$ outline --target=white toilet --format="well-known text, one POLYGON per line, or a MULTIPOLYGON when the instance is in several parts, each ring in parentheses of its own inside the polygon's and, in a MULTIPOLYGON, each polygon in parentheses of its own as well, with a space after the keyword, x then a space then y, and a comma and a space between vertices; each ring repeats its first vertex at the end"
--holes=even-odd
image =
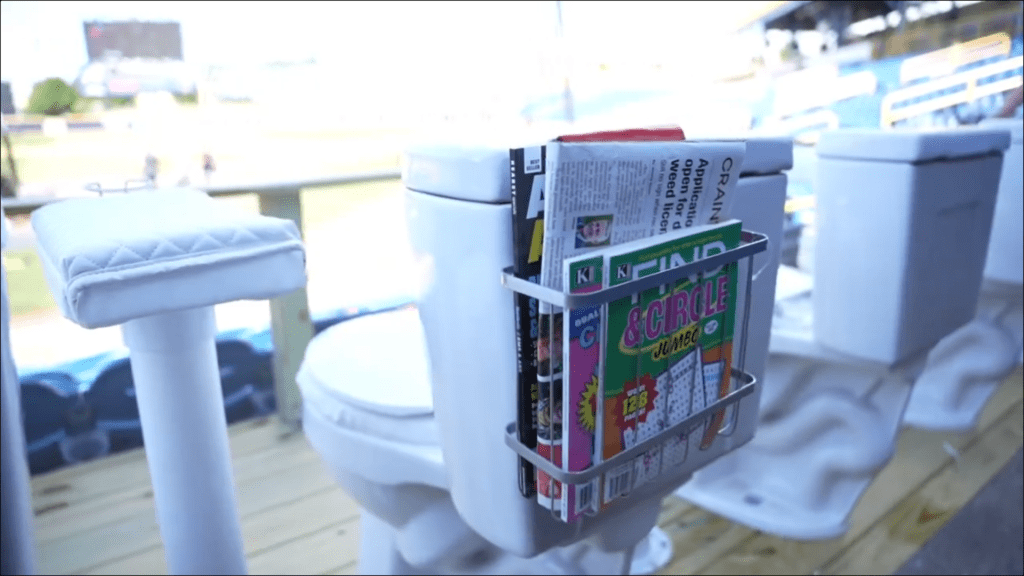
POLYGON ((914 133, 848 130, 825 133, 819 143, 815 192, 818 203, 814 277, 787 266, 781 269, 757 434, 752 442, 703 469, 678 492, 681 496, 732 520, 763 531, 794 539, 824 539, 838 537, 847 530, 846 518, 869 483, 891 457, 913 383, 924 367, 927 353, 941 339, 973 318, 1002 157, 1009 140, 1005 132, 991 131, 914 133))
POLYGON ((330 328, 310 342, 298 379, 304 400, 304 432, 346 491, 363 507, 359 572, 367 574, 532 574, 621 571, 624 562, 631 562, 631 573, 649 573, 667 563, 671 546, 662 532, 649 533, 643 555, 636 557, 605 553, 586 542, 527 559, 505 552, 471 530, 458 514, 449 495, 437 423, 434 416, 425 339, 417 308, 407 308, 357 318, 330 328))
POLYGON ((1024 287, 1024 257, 1021 240, 1024 226, 1022 199, 1022 172, 1024 168, 1024 124, 1018 119, 990 119, 981 123, 981 128, 1007 130, 1011 137, 1010 147, 1005 153, 976 315, 973 320, 944 338, 930 352, 927 365, 916 383, 905 414, 905 425, 929 430, 966 431, 974 427, 986 403, 1010 371, 1023 360, 1022 291, 1024 287))
MULTIPOLYGON (((409 150, 403 172, 411 246, 421 266, 409 273, 423 283, 417 307, 349 320, 325 331, 310 343, 298 379, 304 401, 304 428, 308 438, 347 491, 364 508, 360 571, 366 573, 564 573, 653 572, 668 563, 672 544, 655 525, 663 499, 690 476, 688 472, 669 483, 644 485, 601 515, 566 525, 518 491, 518 456, 505 443, 505 425, 515 420, 515 369, 512 293, 500 285, 500 273, 512 260, 508 157, 509 142, 490 147, 432 146, 409 150)), ((785 179, 777 173, 791 163, 791 142, 780 139, 762 142, 759 154, 748 155, 749 173, 781 178, 779 212, 785 179)), ((751 430, 736 430, 722 442, 738 442, 751 430)), ((757 403, 752 393, 740 410, 754 410, 757 403)))

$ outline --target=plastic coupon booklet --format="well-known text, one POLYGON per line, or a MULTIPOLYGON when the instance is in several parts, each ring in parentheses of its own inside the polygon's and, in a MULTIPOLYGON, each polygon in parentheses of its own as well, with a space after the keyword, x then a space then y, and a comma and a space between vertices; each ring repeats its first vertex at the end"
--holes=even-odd
MULTIPOLYGON (((603 378, 596 372, 596 385, 604 399, 604 411, 598 418, 601 451, 595 459, 606 460, 645 441, 709 405, 729 392, 736 301, 737 263, 733 263, 680 279, 672 285, 662 285, 606 304, 598 321, 604 321, 606 338, 602 348, 603 378)), ((742 223, 734 219, 719 224, 700 226, 664 236, 632 242, 602 250, 604 286, 613 286, 739 247, 742 223)), ((711 444, 722 418, 716 413, 692 430, 684 431, 659 446, 604 474, 601 508, 660 474, 683 463, 689 450, 711 444)), ((570 454, 576 447, 576 438, 569 437, 570 454)), ((570 389, 570 399, 580 400, 576 390, 570 389)), ((579 260, 572 260, 568 267, 581 266, 579 260)))

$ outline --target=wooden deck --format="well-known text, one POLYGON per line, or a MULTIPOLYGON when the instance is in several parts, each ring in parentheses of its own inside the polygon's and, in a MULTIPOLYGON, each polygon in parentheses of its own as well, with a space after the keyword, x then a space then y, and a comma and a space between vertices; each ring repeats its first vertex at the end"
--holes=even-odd
MULTIPOLYGON (((658 523, 674 538, 674 561, 661 573, 780 574, 893 573, 952 516, 1021 448, 1024 424, 1020 368, 991 399, 974 433, 961 435, 905 430, 900 437, 898 452, 861 499, 851 518, 851 530, 839 539, 810 543, 783 540, 742 527, 672 497, 667 501, 658 523)), ((359 513, 355 503, 343 493, 301 434, 288 433, 272 419, 242 423, 229 429, 245 548, 251 574, 348 574, 357 571, 359 513)), ((32 478, 39 574, 166 574, 163 549, 154 513, 150 479, 143 450, 136 450, 32 478)))

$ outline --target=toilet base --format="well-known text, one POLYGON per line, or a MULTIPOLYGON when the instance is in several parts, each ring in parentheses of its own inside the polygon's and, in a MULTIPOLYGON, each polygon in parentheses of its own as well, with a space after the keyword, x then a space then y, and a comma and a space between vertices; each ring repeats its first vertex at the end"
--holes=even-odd
POLYGON ((1003 327, 1013 338, 1018 351, 1017 360, 1018 365, 1024 363, 1024 285, 1017 283, 1007 283, 986 279, 982 285, 978 308, 978 316, 989 319, 1003 327))
MULTIPOLYGON (((867 392, 858 395, 826 386, 836 381, 836 370, 826 370, 818 381, 807 386, 815 389, 805 394, 770 422, 761 422, 753 441, 694 474, 693 479, 675 492, 677 496, 737 523, 778 536, 799 540, 817 540, 837 537, 846 532, 848 516, 879 470, 883 468, 893 455, 902 412, 910 392, 909 384, 895 380, 875 382, 863 380, 867 392)), ((770 369, 765 383, 772 386, 770 369)))
POLYGON ((656 527, 630 552, 605 552, 585 541, 567 547, 553 549, 533 558, 523 558, 509 554, 491 545, 486 545, 465 557, 447 561, 441 566, 436 565, 416 567, 405 561, 400 552, 397 541, 398 531, 380 518, 363 510, 361 517, 361 538, 359 554, 359 574, 404 574, 417 575, 440 574, 468 575, 473 574, 489 575, 510 574, 538 575, 547 574, 596 574, 623 573, 628 562, 630 574, 652 574, 668 565, 672 554, 672 542, 664 531, 656 527))
POLYGON ((777 302, 771 341, 771 350, 762 384, 758 429, 751 442, 694 473, 692 480, 676 491, 676 495, 714 513, 757 530, 796 540, 817 540, 838 537, 848 529, 847 518, 868 485, 893 455, 901 421, 911 390, 910 380, 903 373, 891 372, 875 364, 846 357, 819 345, 812 336, 810 294, 804 287, 777 302))
POLYGON ((634 575, 643 575, 654 574, 668 565, 672 558, 673 544, 667 533, 656 525, 648 534, 634 549, 629 574, 634 575))
POLYGON ((944 338, 931 350, 924 370, 917 380, 904 419, 904 425, 929 430, 964 432, 973 428, 986 403, 1002 382, 1017 367, 1020 348, 1015 336, 996 319, 980 313, 976 319, 944 338))

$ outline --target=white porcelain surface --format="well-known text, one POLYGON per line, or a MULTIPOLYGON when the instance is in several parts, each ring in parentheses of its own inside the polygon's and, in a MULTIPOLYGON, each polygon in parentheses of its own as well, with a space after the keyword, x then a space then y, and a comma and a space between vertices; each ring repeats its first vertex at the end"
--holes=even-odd
POLYGON ((904 147, 918 151, 925 158, 939 150, 949 154, 995 148, 1010 141, 1005 131, 957 131, 917 135, 889 132, 859 136, 852 134, 822 140, 818 146, 814 310, 814 337, 821 344, 844 353, 891 365, 928 350, 941 338, 971 320, 975 313, 1002 161, 1001 153, 912 164, 897 155, 894 160, 865 160, 838 157, 843 150, 851 156, 867 154, 864 149, 885 150, 904 147))
POLYGON ((945 162, 1003 151, 1009 146, 1011 138, 1005 130, 991 128, 987 129, 972 128, 968 130, 941 131, 928 128, 920 129, 883 130, 866 128, 850 128, 824 132, 816 146, 816 153, 820 157, 906 163, 915 163, 939 160, 945 162))
POLYGON ((936 430, 967 431, 973 428, 982 409, 989 398, 1016 366, 1019 349, 1015 344, 1013 336, 1000 325, 984 318, 978 318, 944 338, 929 352, 926 367, 916 382, 905 417, 905 425, 936 430))
POLYGON ((772 351, 765 374, 758 430, 752 442, 706 467, 677 492, 679 496, 741 524, 784 537, 803 540, 825 539, 839 536, 847 530, 846 518, 876 473, 888 462, 895 448, 895 440, 911 388, 910 382, 900 374, 885 372, 883 367, 855 359, 851 363, 814 345, 810 329, 810 293, 799 292, 790 299, 801 304, 794 306, 782 305, 775 322, 782 326, 782 333, 773 327, 772 351))
POLYGON ((982 122, 983 127, 1010 130, 1013 142, 1005 153, 988 252, 984 273, 986 278, 1002 282, 1020 284, 1024 283, 1024 243, 1021 239, 1024 235, 1024 156, 1024 127, 1020 119, 992 119, 982 122))

